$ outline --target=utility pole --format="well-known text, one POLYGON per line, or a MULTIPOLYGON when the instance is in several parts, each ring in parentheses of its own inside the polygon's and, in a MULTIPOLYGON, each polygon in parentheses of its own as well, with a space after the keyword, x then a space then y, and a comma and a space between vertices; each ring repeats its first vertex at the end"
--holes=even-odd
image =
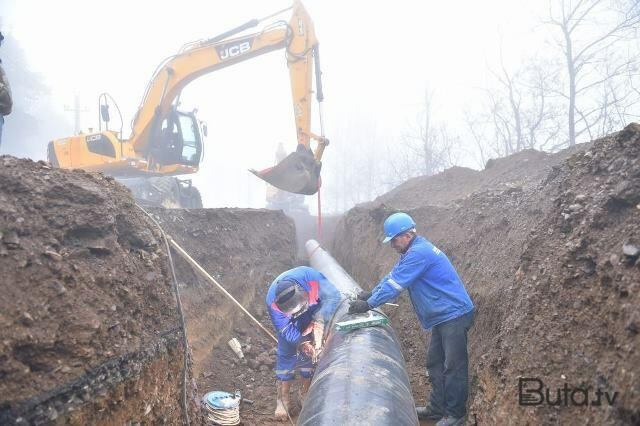
POLYGON ((74 112, 74 135, 78 135, 81 130, 81 112, 89 112, 88 107, 81 108, 80 103, 80 96, 77 91, 74 95, 74 106, 72 107, 68 105, 64 105, 64 110, 70 112, 74 112))

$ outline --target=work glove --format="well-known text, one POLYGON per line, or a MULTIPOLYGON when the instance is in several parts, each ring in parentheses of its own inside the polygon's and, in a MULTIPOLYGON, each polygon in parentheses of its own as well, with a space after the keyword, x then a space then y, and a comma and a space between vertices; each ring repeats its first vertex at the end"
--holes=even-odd
POLYGON ((363 313, 368 311, 372 308, 371 307, 365 300, 357 300, 350 302, 348 313, 351 314, 363 313))
POLYGON ((300 352, 304 353, 305 355, 311 359, 315 359, 316 355, 315 349, 310 341, 304 341, 299 347, 300 352))
POLYGON ((313 326, 313 341, 315 349, 319 352, 321 348, 323 343, 324 331, 324 323, 321 319, 317 321, 314 321, 313 326))
POLYGON ((357 295, 357 299, 366 301, 367 300, 371 297, 372 293, 371 291, 362 291, 357 295))

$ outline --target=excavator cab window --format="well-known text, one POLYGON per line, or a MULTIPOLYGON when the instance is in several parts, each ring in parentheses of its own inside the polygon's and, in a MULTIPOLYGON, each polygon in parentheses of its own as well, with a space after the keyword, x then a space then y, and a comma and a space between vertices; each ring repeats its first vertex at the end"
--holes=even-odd
POLYGON ((182 143, 181 157, 180 162, 183 164, 196 165, 200 162, 201 146, 201 139, 197 121, 194 115, 190 114, 186 114, 178 112, 179 122, 183 145, 182 143))
POLYGON ((178 111, 173 111, 168 117, 163 120, 161 124, 160 139, 161 139, 158 160, 161 164, 180 164, 197 166, 199 164, 202 150, 202 145, 200 133, 197 120, 194 114, 183 113, 178 111))
POLYGON ((162 164, 174 164, 180 162, 180 154, 182 143, 179 126, 173 114, 163 120, 161 126, 159 150, 158 149, 157 160, 162 164))

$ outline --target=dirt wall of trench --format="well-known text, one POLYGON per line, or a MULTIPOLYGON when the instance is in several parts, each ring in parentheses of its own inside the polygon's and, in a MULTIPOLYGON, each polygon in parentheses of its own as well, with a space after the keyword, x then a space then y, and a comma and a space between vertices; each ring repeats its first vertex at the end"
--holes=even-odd
MULTIPOLYGON (((166 253, 158 229, 134 204, 128 191, 112 179, 79 171, 52 169, 48 164, 2 156, 0 160, 0 362, 0 424, 106 424, 132 422, 180 424, 182 417, 182 368, 185 351, 180 323, 172 290, 166 253)), ((189 377, 187 390, 191 401, 196 393, 189 377)), ((197 419, 197 405, 191 404, 191 419, 197 419)))
MULTIPOLYGON (((397 255, 379 244, 382 223, 389 213, 403 209, 414 216, 421 232, 446 252, 460 273, 478 309, 471 337, 471 391, 468 422, 482 424, 509 423, 639 423, 640 384, 636 374, 640 261, 640 126, 632 125, 615 135, 553 155, 527 151, 489 163, 482 173, 456 167, 436 176, 411 180, 373 202, 353 208, 338 225, 332 254, 364 287, 371 287, 392 267, 397 255), (588 389, 593 400, 597 389, 618 394, 613 404, 583 407, 518 406, 517 387, 520 377, 540 377, 553 390, 567 384, 588 389)), ((176 424, 182 422, 182 367, 185 353, 168 260, 158 228, 134 204, 127 190, 111 179, 96 174, 52 169, 49 165, 0 156, 0 386, 0 421, 4 423, 103 424, 132 422, 176 424)), ((275 344, 174 253, 173 257, 185 311, 192 360, 187 389, 192 423, 202 423, 197 402, 206 390, 239 390, 255 404, 241 408, 244 424, 276 424, 271 416, 275 402, 273 371, 275 344), (239 360, 225 344, 231 336, 240 339, 246 357, 239 360)), ((152 214, 166 230, 267 327, 271 326, 263 301, 269 282, 282 271, 298 264, 294 223, 280 212, 243 209, 153 210, 152 214)), ((424 372, 427 334, 421 331, 405 295, 399 308, 385 307, 401 339, 417 403, 423 402, 430 388, 424 372)))
MULTIPOLYGON (((98 174, 55 169, 45 163, 0 156, 0 292, 0 424, 111 424, 118 423, 181 424, 185 418, 182 406, 182 376, 185 352, 181 324, 172 287, 170 263, 157 222, 213 276, 270 330, 271 323, 263 301, 269 284, 281 272, 299 264, 294 223, 281 212, 249 209, 150 210, 153 220, 135 205, 128 190, 112 179, 98 174)), ((243 424, 273 424, 275 343, 247 319, 223 294, 197 275, 175 251, 172 255, 184 311, 189 342, 187 388, 190 423, 203 424, 199 400, 208 390, 240 391, 255 403, 242 406, 243 424), (240 339, 245 356, 241 361, 226 345, 231 336, 240 339)))
MULTIPOLYGON (((154 209, 152 213, 166 230, 193 258, 266 327, 274 333, 264 301, 268 287, 275 277, 285 270, 298 265, 295 223, 280 211, 257 209, 224 208, 220 209, 179 210, 175 209, 154 209)), ((241 420, 248 425, 278 424, 272 416, 275 405, 275 378, 273 370, 276 344, 216 288, 208 281, 196 275, 190 265, 174 253, 187 327, 187 333, 193 356, 193 368, 200 395, 212 390, 234 391, 239 389, 244 397, 255 402, 251 405, 241 404, 241 420), (241 342, 245 358, 240 360, 226 344, 234 336, 241 342)))
MULTIPOLYGON (((477 307, 475 323, 469 337, 471 389, 468 424, 585 424, 637 424, 640 420, 640 380, 636 374, 638 362, 638 306, 640 227, 640 125, 631 125, 615 135, 553 155, 528 151, 489 163, 482 173, 456 167, 436 176, 411 180, 373 202, 349 210, 337 230, 333 252, 337 260, 363 285, 371 288, 393 266, 398 254, 380 244, 383 219, 399 209, 413 215, 420 232, 450 256, 477 307), (518 378, 540 378, 555 400, 556 388, 587 388, 590 401, 595 400, 597 390, 619 395, 610 407, 602 396, 602 406, 547 406, 519 406, 518 378)), ((400 308, 385 307, 401 338, 417 404, 423 404, 430 388, 425 374, 427 334, 421 330, 406 296, 402 296, 400 308)))

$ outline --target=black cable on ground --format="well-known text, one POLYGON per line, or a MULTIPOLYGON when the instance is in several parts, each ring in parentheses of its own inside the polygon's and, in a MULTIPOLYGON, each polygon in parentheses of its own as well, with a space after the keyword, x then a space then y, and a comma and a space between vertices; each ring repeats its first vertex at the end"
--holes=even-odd
POLYGON ((188 360, 188 343, 186 331, 186 326, 180 297, 178 289, 177 280, 175 269, 168 240, 163 229, 153 216, 136 203, 137 207, 148 216, 161 232, 166 249, 172 276, 172 287, 176 298, 178 311, 180 319, 183 335, 184 352, 183 356, 184 360, 183 369, 182 398, 183 413, 186 426, 190 426, 187 401, 187 382, 188 360))

